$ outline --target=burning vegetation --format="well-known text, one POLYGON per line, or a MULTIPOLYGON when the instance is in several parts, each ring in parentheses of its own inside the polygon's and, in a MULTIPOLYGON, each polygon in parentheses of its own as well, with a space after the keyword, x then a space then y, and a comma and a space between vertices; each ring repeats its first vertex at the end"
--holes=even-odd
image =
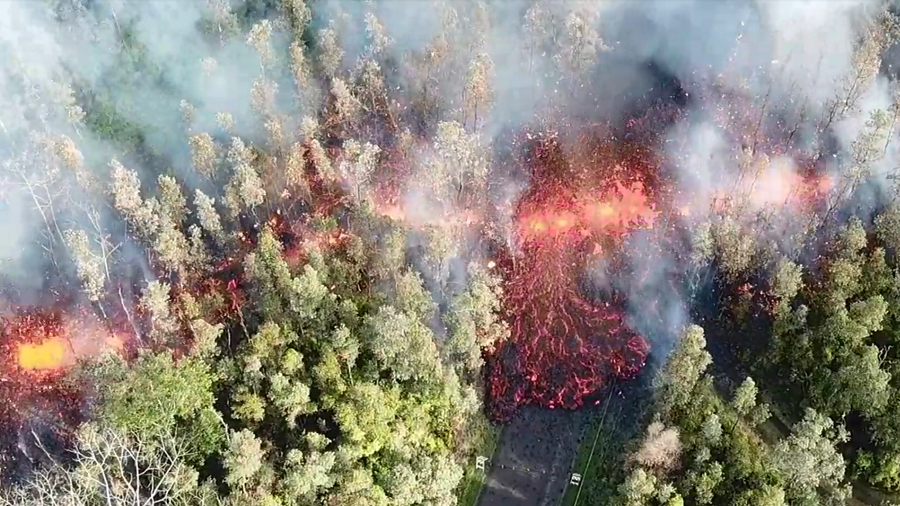
POLYGON ((446 505, 462 497, 466 463, 488 450, 490 423, 508 423, 525 405, 575 410, 613 396, 611 386, 636 378, 656 359, 660 378, 646 442, 613 473, 623 486, 602 498, 620 504, 676 504, 680 493, 703 505, 745 496, 744 504, 762 504, 760 483, 778 497, 805 500, 834 485, 790 478, 789 457, 813 445, 840 475, 830 416, 860 414, 856 437, 880 452, 877 466, 888 470, 899 448, 883 441, 896 427, 885 414, 896 397, 879 360, 894 360, 889 325, 898 292, 895 257, 900 227, 896 199, 881 196, 900 103, 862 115, 858 105, 876 77, 881 52, 894 43, 899 26, 890 11, 862 19, 847 53, 855 56, 834 97, 819 102, 782 88, 780 68, 745 69, 741 56, 755 48, 741 30, 712 76, 696 65, 663 73, 658 56, 601 35, 641 6, 612 8, 610 22, 583 2, 529 2, 513 15, 501 4, 435 2, 433 32, 421 47, 404 47, 384 25, 387 6, 287 0, 234 6, 218 1, 165 14, 194 61, 168 69, 174 50, 146 24, 165 1, 127 13, 103 2, 55 2, 52 10, 0 6, 24 27, 39 26, 71 46, 105 52, 90 72, 65 64, 45 74, 20 67, 24 112, 9 123, 0 108, 4 160, 0 187, 12 225, 20 214, 30 219, 15 247, 30 245, 5 274, 0 343, 0 463, 13 486, 0 490, 0 504, 56 504, 84 494, 114 504, 446 505), (750 379, 727 409, 712 387, 704 331, 691 320, 737 336, 765 335, 741 347, 759 373, 792 367, 787 387, 824 413, 806 413, 798 435, 822 444, 784 443, 774 472, 746 466, 724 478, 728 450, 758 440, 747 426, 769 418, 750 379), (516 18, 517 50, 495 52, 486 34, 516 18), (848 218, 870 192, 885 210, 868 228, 848 218), (604 81, 604 68, 631 67, 641 85, 604 81), (880 398, 865 398, 864 384, 874 384, 880 398), (828 341, 842 331, 854 339, 828 341), (815 368, 826 362, 834 377, 815 368))

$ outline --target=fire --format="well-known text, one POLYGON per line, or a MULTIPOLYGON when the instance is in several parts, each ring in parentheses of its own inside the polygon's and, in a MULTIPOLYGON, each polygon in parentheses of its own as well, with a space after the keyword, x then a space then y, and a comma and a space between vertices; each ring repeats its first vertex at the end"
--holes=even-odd
POLYGON ((95 319, 77 311, 72 315, 63 315, 52 313, 24 313, 12 318, 3 318, 4 337, 7 341, 7 359, 26 372, 45 372, 60 371, 72 366, 81 358, 97 357, 107 352, 120 353, 124 351, 127 337, 118 335, 95 319))
POLYGON ((750 199, 756 206, 777 205, 802 205, 814 202, 823 195, 828 193, 832 187, 831 179, 826 176, 815 177, 809 176, 805 177, 787 168, 779 168, 774 166, 760 174, 750 190, 750 199))
POLYGON ((54 337, 38 343, 24 343, 19 345, 17 352, 17 360, 20 367, 27 370, 57 370, 67 365, 70 360, 69 352, 69 348, 64 340, 54 337))
POLYGON ((659 214, 649 202, 644 190, 643 182, 635 182, 630 185, 626 185, 617 181, 611 199, 585 204, 586 215, 594 227, 601 230, 612 227, 621 229, 626 228, 631 224, 640 223, 649 227, 653 224, 659 214))

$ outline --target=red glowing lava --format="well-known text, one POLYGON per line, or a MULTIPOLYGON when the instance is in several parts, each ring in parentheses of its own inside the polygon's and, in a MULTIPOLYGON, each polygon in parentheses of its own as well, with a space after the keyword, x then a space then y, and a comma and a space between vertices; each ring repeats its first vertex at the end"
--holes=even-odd
POLYGON ((19 315, 18 317, 4 320, 4 329, 6 336, 13 348, 10 352, 11 358, 22 371, 51 372, 60 370, 74 363, 74 358, 71 346, 67 339, 65 326, 59 317, 37 313, 19 315))
POLYGON ((497 259, 506 273, 504 306, 512 335, 489 357, 488 380, 489 413, 496 421, 507 421, 521 405, 530 403, 551 408, 576 408, 583 405, 585 398, 601 389, 611 378, 633 376, 643 367, 649 347, 645 340, 624 326, 622 312, 615 304, 590 302, 580 291, 579 282, 586 256, 596 251, 599 237, 619 234, 634 226, 652 227, 656 213, 644 194, 642 184, 618 184, 599 198, 580 198, 554 146, 542 146, 536 159, 529 192, 522 196, 516 209, 518 249, 507 258, 497 259))

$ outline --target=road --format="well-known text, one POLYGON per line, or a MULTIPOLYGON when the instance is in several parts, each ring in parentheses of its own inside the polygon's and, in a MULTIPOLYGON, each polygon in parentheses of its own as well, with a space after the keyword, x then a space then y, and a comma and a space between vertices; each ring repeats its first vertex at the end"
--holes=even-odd
POLYGON ((570 477, 571 465, 578 449, 580 436, 594 410, 586 409, 575 412, 534 408, 529 407, 521 410, 519 414, 503 431, 496 451, 492 459, 478 506, 556 506, 564 493, 566 485, 570 477))

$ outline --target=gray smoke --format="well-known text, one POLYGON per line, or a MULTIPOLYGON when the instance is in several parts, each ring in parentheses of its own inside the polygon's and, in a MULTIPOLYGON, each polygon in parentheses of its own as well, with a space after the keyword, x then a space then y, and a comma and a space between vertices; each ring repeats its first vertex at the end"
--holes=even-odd
MULTIPOLYGON (((344 51, 343 70, 353 69, 369 43, 364 16, 371 11, 393 42, 381 59, 391 70, 387 83, 392 92, 414 98, 420 94, 421 77, 409 63, 411 57, 422 57, 444 33, 449 51, 435 85, 439 120, 458 117, 469 67, 478 52, 487 52, 493 66, 490 79, 493 101, 480 120, 480 140, 487 146, 507 131, 531 125, 620 121, 650 97, 674 93, 676 80, 686 95, 688 111, 668 131, 660 154, 673 171, 684 200, 707 202, 736 183, 739 156, 748 140, 732 137, 716 120, 738 96, 762 116, 761 131, 795 130, 797 150, 834 152, 827 169, 836 180, 843 176, 848 155, 873 109, 886 109, 893 99, 888 76, 879 74, 860 100, 860 107, 832 125, 829 137, 819 131, 832 99, 842 92, 853 69, 854 55, 883 2, 876 0, 724 0, 695 0, 547 2, 504 0, 486 3, 391 0, 372 2, 312 1, 313 19, 309 31, 314 43, 319 29, 334 26, 344 51)), ((0 152, 9 159, 25 150, 32 133, 64 134, 77 141, 89 169, 105 179, 113 155, 151 182, 161 171, 171 171, 185 183, 188 195, 199 182, 191 166, 181 105, 183 100, 194 106, 194 132, 217 132, 216 113, 230 113, 236 121, 235 134, 249 141, 262 141, 267 134, 250 105, 250 91, 260 71, 259 55, 240 37, 223 40, 202 28, 225 1, 202 1, 25 0, 0 2, 0 152), (67 121, 65 107, 75 100, 89 113, 89 126, 77 128, 67 121), (141 138, 140 152, 123 148, 121 134, 141 138)), ((4 240, 0 248, 0 271, 26 278, 35 274, 43 221, 22 189, 21 178, 6 164, 2 180, 15 190, 0 210, 4 240)), ((633 268, 649 275, 629 282, 631 298, 661 307, 663 326, 674 330, 687 320, 681 296, 664 286, 678 263, 668 252, 633 268)), ((297 100, 287 62, 288 36, 276 30, 272 43, 280 70, 267 77, 278 84, 278 107, 292 126, 320 105, 297 100)), ((874 204, 886 193, 888 175, 900 162, 897 144, 874 167, 876 184, 866 187, 874 204)), ((412 180, 403 201, 415 218, 450 210, 435 208, 412 180)), ((279 3, 232 1, 231 7, 246 28, 279 3)), ((521 176, 493 182, 498 202, 511 202, 523 188, 521 176)), ((420 166, 431 154, 432 146, 416 146, 414 158, 420 166)), ((777 171, 797 171, 795 161, 781 157, 777 171)), ((31 166, 28 177, 38 178, 45 169, 31 166)), ((781 227, 775 240, 786 240, 791 231, 781 227)), ((633 248, 644 248, 648 240, 638 237, 633 248)), ((690 220, 704 220, 707 205, 690 220)))

